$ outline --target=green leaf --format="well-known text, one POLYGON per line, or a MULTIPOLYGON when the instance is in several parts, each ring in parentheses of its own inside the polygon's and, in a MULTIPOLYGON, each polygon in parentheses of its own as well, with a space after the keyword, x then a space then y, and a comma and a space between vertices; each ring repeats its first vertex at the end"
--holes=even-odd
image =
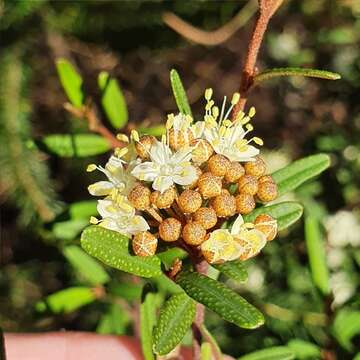
POLYGON ((334 335, 338 341, 343 347, 349 351, 353 351, 354 347, 351 341, 354 336, 360 333, 360 311, 345 309, 341 309, 336 315, 333 325, 333 331, 334 335))
POLYGON ((125 99, 116 79, 110 78, 109 72, 101 71, 98 76, 98 85, 102 92, 102 96, 101 100, 103 108, 110 122, 114 128, 119 129, 123 127, 127 124, 128 120, 128 112, 126 104, 125 99))
POLYGON ((68 209, 70 218, 73 219, 87 219, 87 220, 92 216, 97 214, 97 201, 95 200, 84 200, 86 201, 81 201, 70 204, 68 209))
POLYGON ((222 353, 220 347, 217 342, 216 340, 203 323, 200 327, 200 330, 203 337, 211 346, 212 348, 212 352, 214 355, 216 359, 222 359, 222 353))
POLYGON ((119 297, 123 298, 128 301, 141 300, 142 288, 139 284, 127 283, 121 282, 123 283, 114 283, 109 285, 108 288, 108 292, 119 297))
POLYGON ((360 360, 360 352, 358 352, 353 359, 354 360, 360 360))
POLYGON ((157 294, 149 292, 145 297, 145 299, 140 306, 140 330, 141 344, 143 355, 145 360, 154 360, 155 358, 153 351, 153 330, 155 326, 156 322, 156 310, 157 294))
POLYGON ((291 67, 286 68, 276 68, 267 70, 256 75, 253 80, 255 84, 265 81, 269 80, 275 77, 288 76, 300 76, 307 77, 320 78, 330 80, 337 80, 341 78, 340 74, 328 71, 316 69, 303 68, 291 67))
POLYGON ((279 196, 280 196, 287 192, 291 191, 295 189, 303 183, 308 180, 318 175, 330 166, 330 159, 328 155, 324 154, 317 154, 300 159, 281 169, 272 174, 273 179, 277 183, 279 196))
POLYGON ((157 126, 145 127, 141 127, 137 128, 138 133, 141 135, 151 135, 156 137, 160 137, 165 134, 166 134, 166 127, 163 125, 155 125, 157 126))
POLYGON ((126 330, 128 323, 129 325, 130 319, 128 313, 122 309, 119 305, 114 303, 109 306, 109 309, 101 318, 95 331, 100 334, 107 334, 122 335, 126 334, 126 330))
POLYGON ((211 344, 207 342, 203 342, 201 345, 201 360, 212 360, 212 349, 211 344))
POLYGON ((178 73, 174 68, 170 72, 170 79, 174 96, 180 113, 192 116, 192 114, 190 106, 187 98, 186 93, 178 73))
POLYGON ((102 266, 95 260, 86 253, 79 247, 74 245, 64 247, 63 251, 64 255, 71 264, 81 275, 85 279, 91 284, 94 285, 103 284, 109 281, 110 279, 108 275, 102 266))
POLYGON ((182 288, 167 276, 163 274, 158 277, 156 277, 152 278, 152 280, 156 285, 158 291, 164 294, 169 294, 171 295, 179 293, 183 293, 183 292, 182 288))
POLYGON ((264 321, 263 315, 253 306, 238 294, 221 283, 196 272, 183 272, 178 275, 176 280, 188 295, 212 310, 226 320, 235 324, 240 327, 252 329, 263 325, 264 321))
POLYGON ((300 339, 294 339, 289 341, 287 345, 289 349, 290 349, 294 352, 296 359, 302 360, 309 359, 309 360, 314 359, 320 359, 321 357, 321 349, 316 345, 310 342, 305 341, 300 339))
POLYGON ((44 311, 48 308, 54 313, 69 313, 74 311, 81 307, 82 307, 95 301, 96 300, 96 296, 94 292, 91 288, 87 287, 71 287, 52 294, 46 297, 45 302, 40 302, 36 304, 36 309, 39 311, 44 311))
POLYGON ((71 63, 65 59, 61 58, 56 61, 56 66, 58 74, 60 81, 69 100, 75 107, 79 107, 83 104, 84 96, 82 89, 83 80, 80 75, 75 69, 71 63))
POLYGON ((172 248, 157 254, 157 255, 165 266, 167 270, 168 269, 172 266, 174 261, 178 258, 178 259, 182 259, 189 255, 188 254, 185 250, 184 250, 178 247, 172 247, 172 248))
POLYGON ((173 295, 164 305, 161 310, 158 322, 154 330, 154 352, 159 355, 165 355, 175 348, 182 340, 194 319, 196 306, 194 301, 184 293, 173 295))
POLYGON ((273 347, 253 352, 239 358, 239 360, 290 360, 295 359, 295 356, 293 352, 288 348, 284 346, 276 346, 278 347, 273 347))
POLYGON ((134 256, 129 253, 129 238, 117 232, 106 229, 100 226, 88 226, 83 232, 81 238, 81 244, 84 250, 107 265, 123 271, 147 278, 162 275, 160 259, 156 256, 142 257, 134 256))
POLYGON ((308 214, 305 218, 305 237, 307 250, 312 277, 315 284, 320 290, 324 295, 329 294, 330 290, 329 275, 326 260, 325 246, 324 241, 322 237, 320 229, 320 225, 317 218, 308 214))
POLYGON ((72 240, 76 238, 80 233, 89 223, 88 219, 73 219, 75 220, 70 220, 59 222, 54 223, 52 227, 52 231, 56 238, 58 239, 65 240, 72 240))
POLYGON ((72 135, 62 134, 52 134, 44 137, 39 143, 44 146, 47 151, 55 154, 61 157, 85 157, 97 155, 102 154, 110 150, 111 146, 107 140, 100 136, 95 134, 76 134, 72 135))
POLYGON ((278 224, 278 229, 282 230, 288 227, 298 220, 302 215, 303 211, 303 207, 299 203, 295 202, 284 202, 268 206, 263 206, 256 209, 249 214, 244 216, 244 222, 254 222, 256 217, 261 214, 268 214, 277 220, 278 224))
POLYGON ((246 282, 248 278, 248 274, 243 261, 237 260, 226 262, 222 264, 213 265, 216 269, 223 273, 230 278, 237 281, 242 282, 246 282))

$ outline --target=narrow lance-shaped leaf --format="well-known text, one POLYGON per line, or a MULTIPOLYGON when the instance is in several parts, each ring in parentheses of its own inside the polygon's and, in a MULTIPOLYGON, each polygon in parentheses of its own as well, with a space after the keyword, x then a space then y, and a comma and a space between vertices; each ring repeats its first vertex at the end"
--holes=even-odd
POLYGON ((122 335, 126 333, 126 328, 130 320, 128 313, 123 309, 121 308, 119 304, 113 303, 115 304, 110 304, 109 309, 105 314, 103 314, 96 328, 96 332, 100 334, 107 334, 122 335))
POLYGON ((54 134, 43 137, 39 143, 39 147, 44 146, 46 150, 57 155, 61 157, 85 157, 97 155, 102 154, 110 150, 111 146, 107 140, 100 136, 95 134, 76 134, 72 135, 64 134, 54 134))
POLYGON ((298 76, 318 78, 330 80, 337 80, 341 78, 340 74, 328 71, 316 69, 304 68, 290 67, 285 68, 275 68, 264 71, 256 75, 253 80, 255 84, 265 81, 269 80, 276 77, 293 76, 298 76))
POLYGON ((294 339, 289 341, 287 345, 289 349, 293 351, 295 355, 295 358, 300 360, 305 359, 303 360, 310 359, 320 359, 321 357, 321 351, 320 347, 311 342, 305 341, 301 339, 294 339))
POLYGON ((110 122, 114 128, 119 129, 125 126, 128 120, 128 112, 126 102, 120 87, 116 79, 110 77, 110 75, 104 71, 99 73, 98 80, 98 85, 102 92, 102 96, 101 100, 103 108, 110 122))
POLYGON ((184 293, 173 295, 165 304, 161 310, 158 322, 154 330, 154 352, 159 355, 164 355, 168 353, 176 347, 176 345, 180 343, 193 321, 195 314, 195 310, 196 306, 194 301, 184 293))
POLYGON ((299 203, 295 202, 284 202, 268 206, 263 206, 256 209, 249 214, 244 216, 244 221, 249 222, 254 222, 257 216, 261 214, 268 214, 277 220, 279 230, 282 230, 288 227, 298 220, 302 215, 303 211, 303 207, 299 203))
POLYGON ((91 284, 94 285, 103 284, 109 281, 110 279, 108 275, 104 269, 96 260, 91 257, 86 253, 78 246, 72 245, 64 248, 63 253, 67 259, 71 264, 79 273, 79 274, 91 284))
POLYGON ((334 321, 332 330, 333 330, 334 335, 338 341, 343 347, 349 351, 354 351, 354 346, 352 343, 352 338, 359 334, 360 334, 360 311, 347 309, 342 309, 337 313, 334 321))
POLYGON ((261 350, 250 353, 239 358, 238 360, 290 360, 295 359, 295 356, 292 350, 284 346, 280 346, 276 347, 273 347, 266 349, 261 350))
POLYGON ((212 349, 212 354, 216 357, 214 358, 222 359, 222 353, 220 347, 217 342, 216 340, 203 323, 200 327, 200 330, 202 335, 204 339, 205 340, 211 345, 212 349))
POLYGON ((81 238, 81 244, 84 250, 104 263, 114 268, 140 276, 148 278, 161 275, 161 260, 156 256, 142 257, 134 256, 129 253, 129 238, 117 232, 106 229, 100 226, 94 226, 90 226, 83 231, 81 238))
POLYGON ((222 264, 213 265, 215 268, 230 278, 237 281, 242 282, 246 282, 248 277, 248 274, 243 261, 237 260, 226 262, 222 264))
POLYGON ((190 106, 187 98, 186 93, 178 73, 174 68, 170 72, 170 79, 174 96, 179 110, 182 114, 188 115, 192 116, 192 114, 190 106))
POLYGON ((176 280, 178 283, 190 297, 203 304, 210 309, 226 320, 235 324, 240 327, 252 329, 261 326, 264 322, 264 317, 255 307, 250 304, 243 298, 235 292, 221 283, 196 272, 183 272, 178 275, 176 280))
POLYGON ((316 154, 295 161, 289 165, 273 173, 272 176, 278 187, 278 192, 280 196, 287 192, 291 191, 295 189, 303 183, 308 180, 318 175, 330 166, 330 159, 328 155, 324 154, 316 154))
POLYGON ((68 211, 71 219, 86 219, 88 220, 92 215, 96 215, 97 213, 97 201, 95 200, 85 200, 83 201, 75 202, 69 205, 68 211))
POLYGON ((329 275, 326 260, 325 246, 320 229, 320 225, 318 219, 308 214, 305 218, 305 233, 306 245, 309 258, 309 261, 312 277, 315 284, 320 290, 325 296, 330 292, 329 275))
POLYGON ((154 125, 156 126, 146 127, 138 127, 137 130, 140 135, 151 135, 157 137, 161 137, 161 136, 166 134, 166 127, 163 125, 154 125))
POLYGON ((82 89, 82 85, 83 81, 79 73, 75 69, 71 63, 65 59, 61 58, 56 61, 56 66, 60 81, 68 98, 72 104, 76 107, 80 107, 83 103, 84 95, 82 89))

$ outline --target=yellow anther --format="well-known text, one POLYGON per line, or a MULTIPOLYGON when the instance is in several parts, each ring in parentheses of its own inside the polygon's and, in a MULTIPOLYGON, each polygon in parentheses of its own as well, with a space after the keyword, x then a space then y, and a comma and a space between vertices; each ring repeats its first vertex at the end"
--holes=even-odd
POLYGON ((231 103, 232 105, 236 105, 240 99, 240 94, 238 93, 234 93, 232 98, 231 103))
POLYGON ((124 155, 128 153, 128 151, 129 151, 127 147, 123 147, 125 148, 116 148, 114 152, 116 156, 120 158, 124 156, 124 155))
POLYGON ((211 88, 209 88, 205 90, 205 98, 208 102, 212 97, 213 93, 213 89, 211 88))
POLYGON ((117 134, 116 138, 121 141, 126 142, 128 143, 129 141, 129 139, 127 135, 119 133, 120 134, 117 134))
POLYGON ((133 129, 131 132, 131 139, 132 139, 136 142, 140 141, 139 140, 139 135, 137 131, 133 129))
POLYGON ((252 139, 257 145, 262 146, 264 143, 262 139, 258 137, 253 137, 253 139, 252 139))
POLYGON ((246 114, 242 111, 239 111, 239 112, 236 117, 236 121, 241 121, 245 115, 246 114))
POLYGON ((162 135, 161 140, 162 143, 165 144, 166 144, 167 141, 166 136, 167 135, 162 135))
POLYGON ((225 126, 221 126, 219 130, 219 134, 222 138, 224 136, 226 131, 226 127, 225 126))
POLYGON ((247 123, 246 128, 248 131, 253 131, 254 127, 250 124, 248 124, 247 123))
POLYGON ((169 114, 166 122, 166 128, 167 130, 171 129, 174 123, 174 116, 173 114, 169 114))
POLYGON ((231 121, 228 119, 227 119, 223 121, 223 125, 227 127, 230 127, 232 125, 232 121, 231 121))
POLYGON ((188 115, 186 115, 186 119, 189 124, 190 124, 194 121, 193 120, 192 116, 188 115))
POLYGON ((242 224, 242 227, 249 229, 251 229, 255 227, 255 225, 253 223, 250 222, 242 224))
POLYGON ((97 169, 97 166, 94 164, 89 164, 87 167, 86 171, 88 172, 92 172, 97 169))
POLYGON ((89 221, 91 225, 92 224, 95 225, 99 223, 99 221, 96 217, 92 216, 91 216, 89 221))
POLYGON ((212 114, 215 119, 219 116, 219 108, 216 106, 215 105, 212 109, 212 114))
POLYGON ((256 113, 256 111, 255 107, 251 107, 249 111, 248 115, 251 119, 256 113))
POLYGON ((205 109, 206 111, 210 110, 214 104, 214 102, 215 101, 211 100, 206 104, 205 109))
POLYGON ((247 124, 251 119, 249 116, 246 116, 242 118, 241 123, 243 125, 247 124))

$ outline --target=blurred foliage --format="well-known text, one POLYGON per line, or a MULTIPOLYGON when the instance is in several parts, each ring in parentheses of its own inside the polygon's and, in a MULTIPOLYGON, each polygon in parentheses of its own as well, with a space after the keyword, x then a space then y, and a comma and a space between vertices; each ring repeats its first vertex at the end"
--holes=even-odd
MULTIPOLYGON (((203 88, 212 87, 221 95, 232 93, 236 88, 251 24, 240 30, 226 42, 214 47, 206 47, 188 42, 161 22, 162 11, 172 11, 198 27, 208 30, 215 29, 230 20, 246 2, 193 1, 190 5, 183 1, 105 1, 71 2, 39 0, 35 1, 0 1, 0 43, 2 50, 0 65, 0 198, 1 202, 0 285, 0 325, 6 331, 39 331, 65 329, 96 331, 100 333, 133 334, 134 310, 139 306, 144 280, 136 280, 126 274, 72 255, 79 245, 79 234, 95 211, 93 204, 83 202, 88 199, 86 188, 95 178, 83 170, 92 158, 50 156, 49 136, 87 132, 86 123, 65 112, 62 106, 66 100, 57 77, 55 59, 63 56, 72 61, 84 80, 83 87, 96 105, 100 115, 110 127, 125 125, 104 107, 102 89, 97 82, 98 73, 105 70, 118 83, 127 106, 128 122, 125 131, 137 126, 144 128, 161 123, 167 112, 175 111, 176 105, 171 94, 168 73, 173 66, 181 75, 194 114, 201 114, 203 88), (75 303, 71 291, 77 292, 75 303)), ((244 284, 225 278, 227 284, 251 300, 266 316, 266 325, 253 331, 245 331, 221 321, 217 315, 208 312, 206 323, 225 353, 240 356, 270 346, 286 346, 300 359, 315 359, 336 354, 338 359, 353 359, 359 350, 360 276, 360 100, 360 6, 357 0, 306 0, 286 2, 273 20, 263 46, 259 62, 259 69, 302 66, 327 69, 340 73, 343 79, 333 83, 301 78, 275 79, 254 90, 248 101, 257 107, 256 127, 259 135, 266 139, 267 160, 273 172, 294 159, 316 152, 328 152, 331 157, 331 168, 316 181, 306 183, 285 199, 301 201, 316 228, 315 234, 322 233, 331 293, 324 297, 313 281, 303 226, 297 224, 290 233, 286 230, 254 261, 245 262, 250 279, 244 284)), ((145 282, 160 290, 162 299, 179 292, 174 284, 161 277, 145 282)), ((313 224, 306 236, 315 236, 313 224)))

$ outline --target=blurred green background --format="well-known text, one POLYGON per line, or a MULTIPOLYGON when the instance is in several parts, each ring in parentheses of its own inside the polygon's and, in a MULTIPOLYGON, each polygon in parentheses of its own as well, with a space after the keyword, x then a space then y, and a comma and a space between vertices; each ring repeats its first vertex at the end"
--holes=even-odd
MULTIPOLYGON (((177 110, 168 82, 170 68, 176 68, 182 77, 195 117, 203 115, 203 90, 213 86, 217 100, 238 90, 242 65, 256 10, 256 1, 49 1, 0 1, 0 200, 1 204, 0 273, 0 325, 5 331, 24 332, 69 329, 121 334, 133 334, 132 317, 141 293, 142 282, 114 270, 94 270, 95 265, 77 261, 83 254, 78 247, 80 233, 94 212, 94 204, 87 192, 87 187, 97 177, 84 171, 88 163, 104 163, 108 155, 94 149, 96 156, 63 156, 46 146, 46 136, 53 134, 74 134, 88 131, 86 122, 70 116, 63 107, 66 98, 57 75, 55 62, 60 56, 69 59, 82 75, 86 92, 96 105, 102 102, 96 79, 100 71, 106 71, 117 80, 127 105, 128 123, 122 131, 162 124, 168 113, 177 110), (172 12, 200 29, 211 31, 224 25, 238 14, 242 26, 227 40, 215 45, 205 45, 190 41, 164 23, 163 12, 172 12), (89 273, 90 267, 98 276, 95 281, 89 273)), ((288 66, 320 68, 340 73, 343 79, 337 81, 297 78, 283 78, 266 83, 251 93, 249 104, 256 106, 255 131, 266 141, 264 155, 271 171, 280 168, 294 159, 314 153, 325 152, 331 154, 332 166, 317 180, 306 184, 291 196, 304 204, 306 223, 301 222, 284 232, 254 260, 247 262, 249 280, 245 285, 231 284, 261 309, 266 315, 266 325, 254 331, 241 330, 209 312, 206 322, 225 353, 237 356, 269 346, 290 344, 299 359, 354 359, 360 348, 360 140, 360 2, 356 0, 294 0, 285 2, 271 22, 258 61, 259 69, 288 66), (313 279, 306 245, 314 234, 324 240, 330 289, 318 287, 313 279)), ((161 278, 152 283, 165 293, 173 291, 161 278)), ((99 114, 107 126, 115 132, 100 105, 99 114)))

